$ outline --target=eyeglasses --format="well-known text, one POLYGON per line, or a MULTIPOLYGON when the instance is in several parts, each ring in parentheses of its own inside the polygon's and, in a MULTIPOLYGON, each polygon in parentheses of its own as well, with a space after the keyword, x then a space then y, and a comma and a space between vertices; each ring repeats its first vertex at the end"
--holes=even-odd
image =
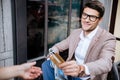
POLYGON ((83 12, 82 14, 82 18, 85 19, 87 19, 89 16, 89 20, 93 22, 95 22, 99 17, 92 15, 88 15, 88 14, 83 12))

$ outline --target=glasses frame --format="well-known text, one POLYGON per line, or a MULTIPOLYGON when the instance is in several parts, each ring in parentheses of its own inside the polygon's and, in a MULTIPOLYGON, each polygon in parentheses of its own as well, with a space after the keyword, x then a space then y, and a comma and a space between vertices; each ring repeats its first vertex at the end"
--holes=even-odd
POLYGON ((84 12, 83 11, 82 16, 81 18, 86 19, 89 17, 89 20, 93 22, 94 22, 99 18, 101 17, 99 17, 94 15, 90 15, 84 12))

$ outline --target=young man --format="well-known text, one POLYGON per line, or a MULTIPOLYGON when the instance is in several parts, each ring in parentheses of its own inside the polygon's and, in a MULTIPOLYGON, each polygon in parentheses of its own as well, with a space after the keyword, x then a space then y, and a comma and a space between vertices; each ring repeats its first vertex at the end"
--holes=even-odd
MULTIPOLYGON (((105 11, 103 4, 97 0, 95 1, 91 1, 85 4, 83 10, 81 18, 82 29, 77 29, 72 32, 69 37, 59 43, 56 44, 51 48, 57 53, 64 51, 64 50, 69 49, 69 51, 67 61, 59 65, 59 68, 63 71, 64 75, 68 76, 68 80, 89 80, 87 79, 94 80, 106 80, 107 76, 107 74, 111 69, 113 60, 111 59, 114 57, 115 53, 115 48, 116 40, 114 36, 105 30, 98 26, 101 21, 104 14, 104 9, 105 11), (73 59, 74 56, 74 61, 73 59)), ((54 80, 54 68, 52 68, 50 64, 50 60, 48 60, 44 62, 42 66, 43 76, 44 80, 54 80), (47 75, 49 74, 50 76, 47 75)))
POLYGON ((41 75, 42 73, 41 69, 38 67, 33 66, 37 63, 36 62, 32 62, 30 63, 26 63, 19 65, 8 67, 6 67, 0 68, 0 80, 4 80, 9 79, 15 77, 20 77, 24 79, 28 79, 26 80, 30 79, 28 80, 33 79, 34 79, 41 75))

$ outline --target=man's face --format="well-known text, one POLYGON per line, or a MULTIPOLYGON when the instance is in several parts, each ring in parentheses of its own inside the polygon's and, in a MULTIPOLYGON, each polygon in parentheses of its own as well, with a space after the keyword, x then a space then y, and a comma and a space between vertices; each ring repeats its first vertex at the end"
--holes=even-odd
POLYGON ((85 32, 89 33, 95 29, 99 23, 101 19, 99 17, 99 12, 93 9, 87 7, 85 8, 84 8, 81 19, 82 28, 85 32))

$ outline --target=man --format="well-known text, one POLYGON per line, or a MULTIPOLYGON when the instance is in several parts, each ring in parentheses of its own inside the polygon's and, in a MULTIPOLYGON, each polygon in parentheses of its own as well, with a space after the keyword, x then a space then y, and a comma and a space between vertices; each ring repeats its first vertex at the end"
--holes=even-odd
POLYGON ((32 62, 30 63, 26 63, 19 65, 12 66, 10 67, 6 67, 0 68, 0 80, 4 80, 9 79, 15 77, 20 77, 24 79, 28 79, 26 80, 30 79, 28 80, 33 79, 34 79, 41 75, 42 73, 41 69, 38 67, 33 66, 37 63, 36 62, 32 62))
MULTIPOLYGON (((96 0, 97 1, 91 1, 85 4, 83 8, 82 16, 81 17, 81 21, 82 29, 77 29, 72 32, 69 37, 59 43, 55 44, 52 48, 52 51, 53 49, 55 53, 58 53, 63 51, 67 49, 69 49, 69 51, 67 61, 59 65, 59 67, 64 73, 64 75, 68 76, 68 80, 89 80, 87 79, 94 80, 106 80, 107 76, 107 74, 111 69, 113 60, 111 59, 114 57, 115 53, 115 48, 116 40, 114 36, 108 32, 98 26, 102 19, 104 14, 104 7, 102 3, 96 0)), ((48 60, 49 61, 45 61, 42 65, 43 76, 44 80, 54 80, 54 67, 53 69, 50 65, 50 61, 48 60), (50 74, 50 76, 46 75, 49 74, 50 74)))

